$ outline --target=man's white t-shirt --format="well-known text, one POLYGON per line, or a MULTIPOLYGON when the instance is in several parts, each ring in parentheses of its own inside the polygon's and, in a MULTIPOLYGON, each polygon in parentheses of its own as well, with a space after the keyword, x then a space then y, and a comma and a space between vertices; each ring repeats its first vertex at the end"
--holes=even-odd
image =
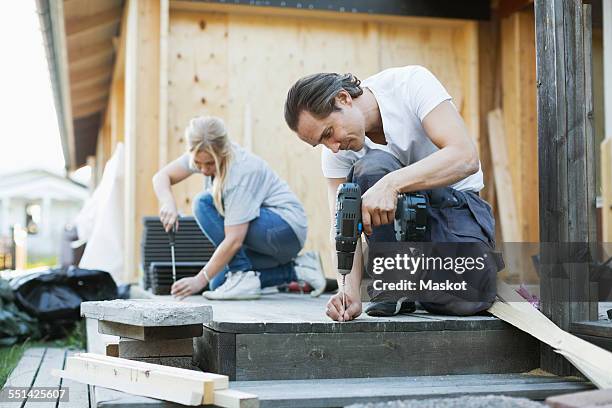
MULTIPOLYGON (((387 69, 362 81, 361 86, 370 89, 376 98, 381 115, 387 145, 376 144, 366 137, 364 148, 357 152, 345 150, 334 153, 324 146, 322 150, 322 168, 324 176, 328 178, 343 178, 348 175, 353 164, 371 149, 380 149, 388 152, 397 158, 403 165, 407 166, 424 158, 438 150, 426 133, 422 125, 422 119, 442 102, 452 99, 444 87, 430 71, 420 65, 387 69)), ((479 191, 484 187, 481 167, 477 172, 450 186, 459 191, 479 191)))

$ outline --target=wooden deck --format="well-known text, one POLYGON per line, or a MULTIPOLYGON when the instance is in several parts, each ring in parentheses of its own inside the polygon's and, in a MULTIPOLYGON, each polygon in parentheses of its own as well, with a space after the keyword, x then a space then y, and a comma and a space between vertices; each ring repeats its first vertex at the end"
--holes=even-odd
MULTIPOLYGON (((362 378, 268 381, 243 381, 230 383, 230 388, 259 395, 261 408, 306 407, 335 407, 358 403, 389 401, 401 399, 420 399, 494 394, 542 400, 548 396, 591 389, 590 385, 575 378, 522 374, 491 374, 485 375, 461 375, 373 378, 362 378)), ((58 400, 42 402, 31 399, 20 399, 9 403, 5 402, 0 403, 1 408, 21 407, 27 408, 160 408, 181 407, 181 405, 87 385, 54 377, 50 373, 53 368, 63 368, 65 358, 76 351, 54 348, 33 348, 27 350, 4 387, 51 387, 68 391, 68 401, 58 400)))
POLYGON ((90 390, 88 385, 69 380, 60 379, 51 375, 51 369, 63 369, 66 357, 80 351, 57 348, 30 348, 25 351, 20 361, 7 380, 3 388, 2 394, 7 392, 6 387, 21 387, 27 390, 36 390, 36 387, 47 387, 65 391, 66 400, 58 398, 52 401, 47 400, 43 402, 34 398, 21 398, 15 399, 10 402, 0 402, 0 407, 5 408, 86 408, 90 407, 90 390))
MULTIPOLYGON (((213 318, 204 324, 204 335, 195 341, 195 359, 202 370, 224 374, 237 381, 272 380, 299 380, 325 378, 359 378, 461 374, 494 374, 527 372, 539 366, 539 343, 532 337, 494 317, 487 316, 457 317, 433 315, 423 311, 412 314, 383 318, 362 315, 354 321, 343 323, 333 322, 323 313, 327 299, 294 294, 275 294, 253 301, 209 301, 200 296, 191 297, 186 301, 209 304, 213 307, 213 318)), ((170 300, 166 295, 158 299, 170 300)))

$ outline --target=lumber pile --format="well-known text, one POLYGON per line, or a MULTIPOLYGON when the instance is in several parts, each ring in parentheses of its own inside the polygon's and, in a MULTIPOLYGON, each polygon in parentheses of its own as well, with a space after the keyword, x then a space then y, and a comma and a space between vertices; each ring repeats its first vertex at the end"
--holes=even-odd
POLYGON ((564 356, 594 384, 599 388, 612 388, 612 353, 579 338, 561 329, 514 291, 511 287, 498 279, 498 296, 501 300, 494 303, 488 311, 495 316, 530 334, 539 340, 549 345, 558 353, 564 356))
POLYGON ((181 368, 197 369, 193 362, 193 338, 201 336, 203 332, 203 323, 209 321, 212 317, 212 307, 205 305, 200 305, 177 302, 163 302, 145 299, 120 300, 93 302, 84 302, 81 307, 81 314, 87 318, 98 320, 98 333, 119 336, 119 342, 106 344, 106 356, 126 358, 138 361, 181 368))
POLYGON ((148 397, 194 406, 205 404, 213 404, 221 407, 234 408, 255 408, 259 406, 257 396, 229 389, 229 380, 227 376, 153 364, 120 358, 88 353, 79 353, 67 358, 63 370, 53 369, 52 375, 79 382, 120 391, 136 395, 148 397))

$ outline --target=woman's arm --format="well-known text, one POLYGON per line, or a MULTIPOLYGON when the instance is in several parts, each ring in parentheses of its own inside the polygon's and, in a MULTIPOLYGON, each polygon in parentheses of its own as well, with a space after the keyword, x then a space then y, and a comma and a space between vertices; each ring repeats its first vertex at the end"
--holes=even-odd
POLYGON ((215 250, 212 256, 204 268, 194 277, 181 279, 174 284, 171 289, 171 294, 181 299, 199 291, 207 285, 212 278, 218 274, 230 261, 236 253, 241 247, 248 231, 249 223, 244 223, 239 225, 225 226, 225 237, 215 250))
POLYGON ((362 196, 362 213, 364 232, 369 235, 372 231, 372 227, 392 222, 398 193, 432 189, 453 184, 477 172, 479 168, 479 161, 476 147, 467 130, 463 120, 450 101, 444 101, 426 115, 422 122, 425 131, 434 144, 440 149, 423 159, 408 166, 390 173, 383 177, 362 196))
POLYGON ((177 223, 178 213, 174 197, 172 193, 171 186, 187 178, 193 173, 182 164, 182 158, 178 158, 165 166, 156 173, 152 179, 153 186, 160 205, 160 220, 167 232, 177 223))

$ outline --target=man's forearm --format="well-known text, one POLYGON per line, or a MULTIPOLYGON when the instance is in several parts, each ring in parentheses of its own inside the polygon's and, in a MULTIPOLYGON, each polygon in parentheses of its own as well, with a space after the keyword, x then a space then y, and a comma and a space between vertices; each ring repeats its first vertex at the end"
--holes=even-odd
POLYGON ((461 180, 478 171, 479 167, 478 161, 475 162, 458 160, 457 157, 461 157, 461 153, 456 151, 457 147, 449 147, 438 150, 425 158, 401 169, 391 172, 381 179, 398 192, 407 192, 431 189, 451 185, 461 180))

